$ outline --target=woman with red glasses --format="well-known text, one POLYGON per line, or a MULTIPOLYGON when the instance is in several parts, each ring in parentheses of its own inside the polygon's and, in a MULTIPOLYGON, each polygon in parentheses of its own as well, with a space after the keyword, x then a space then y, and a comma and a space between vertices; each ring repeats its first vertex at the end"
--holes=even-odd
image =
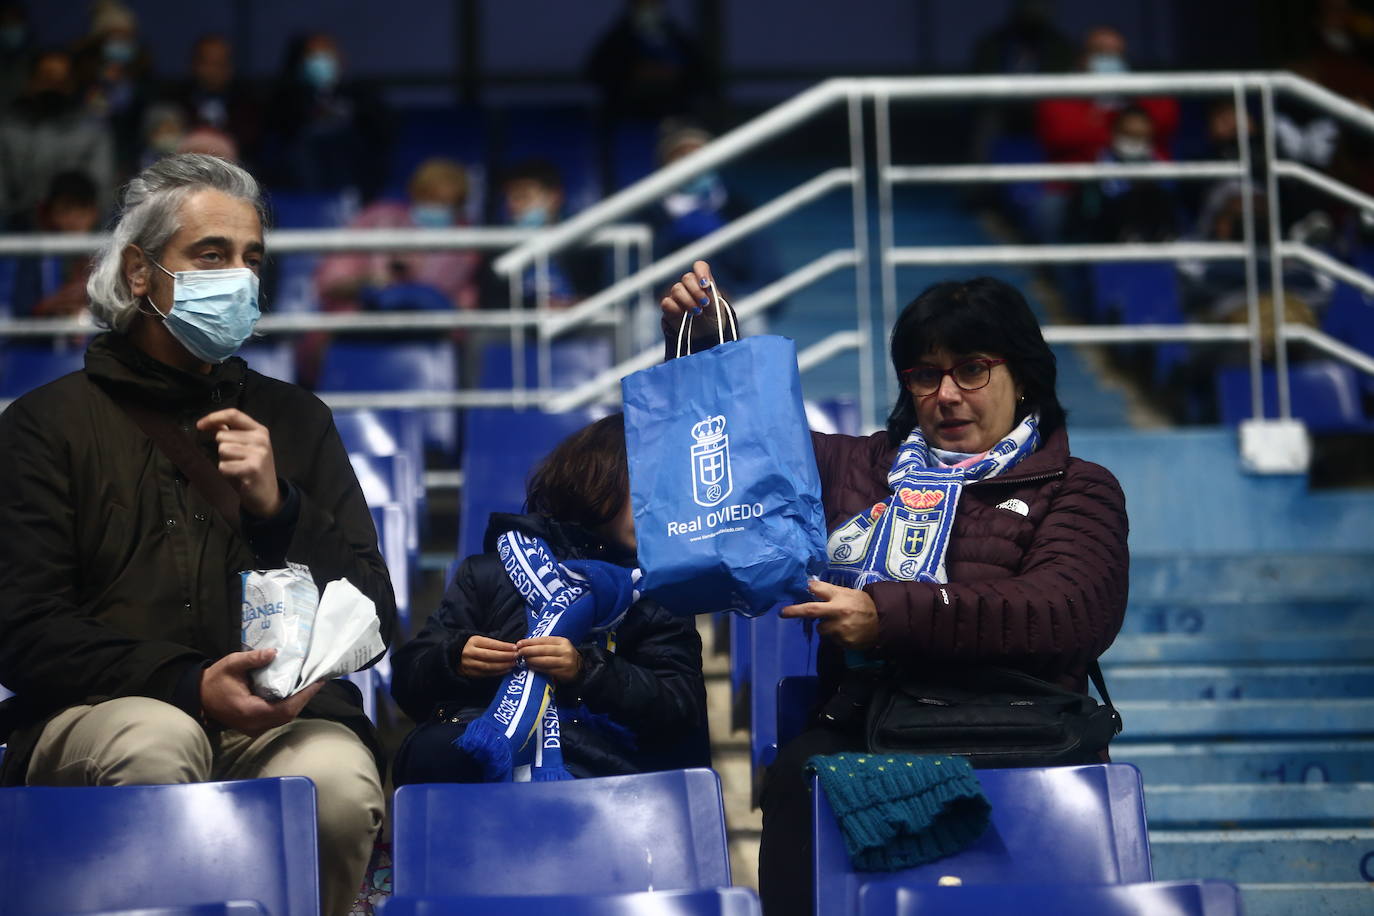
MULTIPOLYGON (((1120 629, 1127 596, 1127 519, 1122 491, 1110 471, 1070 455, 1063 409, 1055 393, 1056 362, 1022 293, 998 279, 981 278, 935 284, 904 308, 891 334, 891 358, 902 387, 884 430, 865 437, 812 434, 830 532, 828 581, 813 583, 814 600, 782 609, 782 616, 815 620, 822 638, 818 655, 820 695, 813 726, 782 748, 764 783, 760 884, 766 914, 811 913, 810 800, 804 765, 812 755, 867 750, 864 723, 876 670, 900 678, 905 671, 928 679, 939 666, 1012 668, 1079 693, 1087 692, 1087 672, 1120 629)), ((700 309, 709 320, 712 279, 708 263, 699 260, 661 302, 664 328, 675 336, 683 312, 700 309)), ((714 321, 694 321, 696 333, 715 335, 714 321)))

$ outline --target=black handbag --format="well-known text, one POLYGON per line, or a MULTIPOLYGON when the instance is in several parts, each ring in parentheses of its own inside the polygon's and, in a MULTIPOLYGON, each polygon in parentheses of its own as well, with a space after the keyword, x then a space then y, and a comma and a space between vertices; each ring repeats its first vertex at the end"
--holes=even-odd
POLYGON ((1003 668, 941 669, 939 676, 924 670, 919 678, 885 676, 878 681, 868 706, 865 727, 866 744, 871 753, 909 753, 966 756, 976 768, 1067 765, 1102 762, 1103 751, 1122 727, 1121 717, 1112 705, 1096 660, 1088 671, 1105 704, 1017 670, 1003 668))

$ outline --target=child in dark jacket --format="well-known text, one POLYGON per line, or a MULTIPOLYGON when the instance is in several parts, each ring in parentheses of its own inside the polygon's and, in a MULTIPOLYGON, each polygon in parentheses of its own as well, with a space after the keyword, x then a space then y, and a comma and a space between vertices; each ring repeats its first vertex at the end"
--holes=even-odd
POLYGON ((392 695, 418 726, 404 741, 395 761, 394 783, 479 781, 482 768, 454 744, 472 721, 482 715, 519 659, 554 683, 561 722, 563 762, 570 774, 579 777, 613 775, 710 764, 706 743, 706 704, 700 641, 692 620, 676 617, 648 598, 636 601, 612 630, 591 636, 576 646, 562 636, 527 637, 526 603, 508 577, 496 552, 496 538, 511 530, 542 539, 560 562, 591 558, 630 568, 636 566, 634 525, 630 506, 623 416, 618 414, 601 419, 566 439, 536 469, 527 485, 527 515, 492 514, 485 539, 486 553, 465 559, 421 633, 394 654, 392 695))

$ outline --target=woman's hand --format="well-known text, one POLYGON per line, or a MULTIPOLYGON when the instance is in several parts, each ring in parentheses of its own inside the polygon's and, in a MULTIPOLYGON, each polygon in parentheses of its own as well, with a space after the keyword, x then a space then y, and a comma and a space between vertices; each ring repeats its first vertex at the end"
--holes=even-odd
POLYGON ((479 635, 473 635, 468 637, 461 654, 457 673, 461 676, 469 678, 503 676, 513 669, 517 660, 516 645, 506 642, 479 635))
POLYGON ((565 637, 546 636, 521 639, 514 644, 517 656, 525 660, 530 669, 546 675, 559 684, 567 684, 576 681, 582 673, 583 659, 576 647, 565 637))
POLYGON ((820 634, 847 649, 866 650, 877 644, 879 629, 876 607, 870 596, 862 590, 843 587, 815 579, 808 586, 818 600, 784 607, 780 612, 781 617, 815 619, 820 621, 818 628, 820 634))
POLYGON ((665 341, 665 359, 676 356, 676 345, 682 323, 689 312, 695 317, 691 332, 693 337, 703 341, 709 336, 713 342, 719 339, 718 317, 715 313, 714 301, 719 290, 713 290, 714 280, 707 262, 699 260, 694 263, 692 271, 686 274, 666 292, 660 302, 661 316, 661 326, 665 341))

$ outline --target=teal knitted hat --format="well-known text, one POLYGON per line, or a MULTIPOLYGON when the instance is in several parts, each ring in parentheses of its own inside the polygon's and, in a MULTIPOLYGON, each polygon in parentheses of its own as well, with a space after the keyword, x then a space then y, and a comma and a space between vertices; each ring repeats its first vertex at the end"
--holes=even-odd
POLYGON ((930 862, 958 852, 979 838, 989 823, 990 806, 968 761, 961 757, 847 753, 809 758, 807 769, 815 772, 840 825, 849 855, 857 871, 895 871, 930 862))

